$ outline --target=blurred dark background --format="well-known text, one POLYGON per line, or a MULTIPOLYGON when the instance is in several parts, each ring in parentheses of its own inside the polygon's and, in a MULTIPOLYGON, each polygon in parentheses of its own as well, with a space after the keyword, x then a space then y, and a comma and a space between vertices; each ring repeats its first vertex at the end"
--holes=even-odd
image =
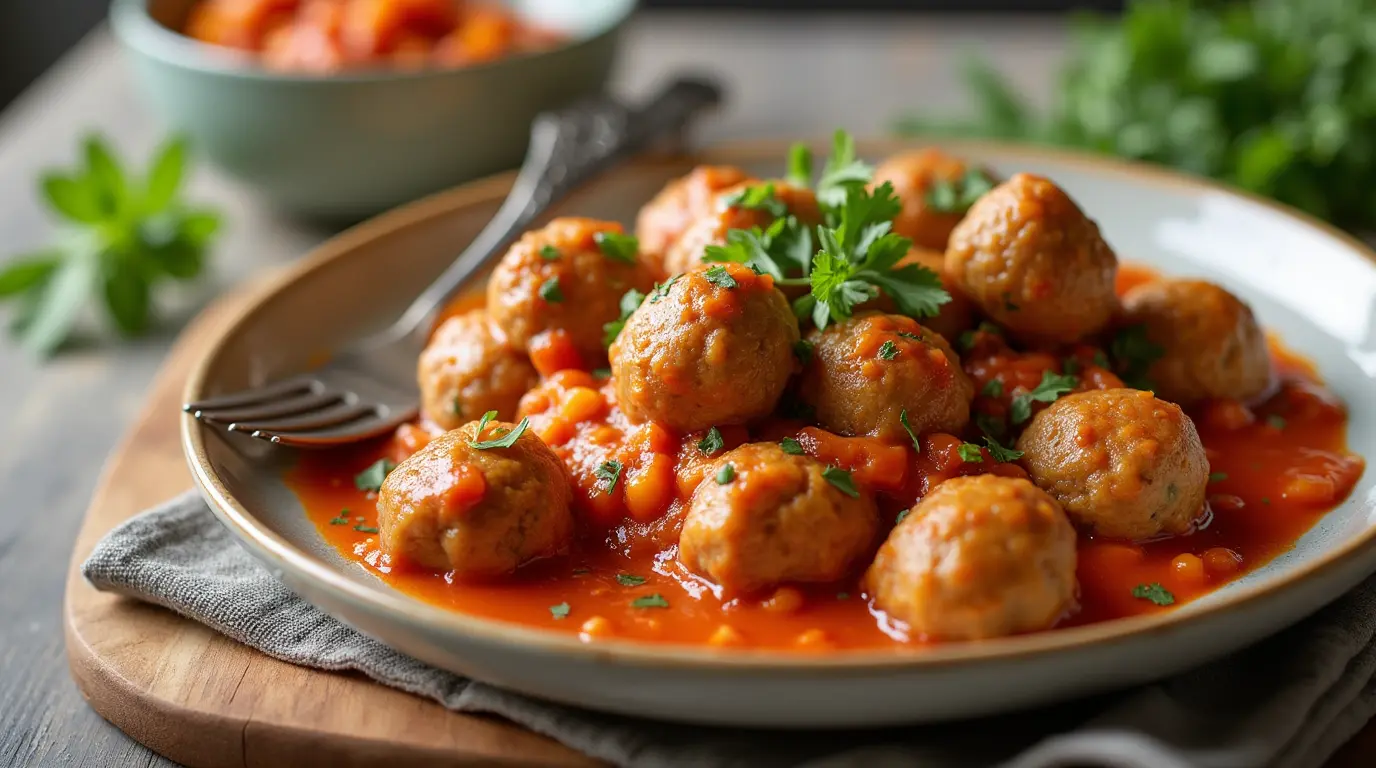
MULTIPOLYGON (((0 73, 0 108, 6 106, 26 87, 103 18, 109 0, 0 0, 0 73)), ((646 8, 704 8, 730 10, 756 10, 797 13, 848 11, 895 11, 941 13, 1061 13, 1071 10, 1118 10, 1123 0, 914 0, 643 0, 646 8)))

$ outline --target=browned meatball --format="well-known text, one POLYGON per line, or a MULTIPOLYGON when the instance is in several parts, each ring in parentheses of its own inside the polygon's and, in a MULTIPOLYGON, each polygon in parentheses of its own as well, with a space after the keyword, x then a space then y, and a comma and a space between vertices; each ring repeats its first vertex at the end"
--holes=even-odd
MULTIPOLYGON (((941 278, 943 285, 950 295, 950 301, 941 305, 937 315, 919 319, 923 325, 939 334, 949 342, 958 338, 960 334, 975 325, 975 307, 972 301, 961 292, 958 285, 944 272, 944 253, 914 247, 900 262, 899 266, 916 264, 936 272, 941 278)), ((867 309, 888 313, 897 313, 897 304, 882 292, 880 297, 862 306, 867 309)))
POLYGON ((620 317, 620 299, 629 289, 648 290, 652 284, 651 276, 635 255, 617 255, 614 248, 598 246, 599 233, 623 234, 619 223, 576 218, 559 218, 539 230, 528 232, 507 252, 493 272, 487 287, 487 307, 493 322, 516 349, 527 350, 533 337, 545 331, 561 331, 590 368, 605 358, 604 325, 620 317))
POLYGON ((874 500, 862 490, 857 498, 847 495, 824 477, 824 466, 808 456, 786 454, 776 443, 745 444, 721 456, 695 491, 679 539, 679 557, 686 567, 734 594, 755 592, 786 582, 827 582, 842 579, 871 547, 879 524, 874 500))
POLYGON ((707 214, 698 218, 667 251, 664 261, 664 269, 669 275, 686 272, 702 262, 707 245, 721 245, 726 243, 727 232, 732 229, 765 228, 775 220, 774 215, 764 208, 746 208, 734 202, 745 190, 765 184, 772 185, 774 198, 790 213, 806 225, 813 226, 822 220, 815 196, 811 190, 794 186, 782 181, 749 181, 724 190, 718 195, 715 207, 707 214))
POLYGON ((1265 337, 1249 306, 1224 289, 1212 283, 1198 280, 1164 280, 1137 286, 1123 297, 1123 321, 1126 326, 1143 325, 1148 339, 1164 351, 1146 373, 1158 395, 1186 406, 1211 398, 1229 398, 1246 401, 1260 397, 1270 389, 1274 377, 1265 337))
POLYGON ((979 199, 951 235, 945 258, 946 271, 987 315, 1024 341, 1070 343, 1104 329, 1117 305, 1115 293, 1117 258, 1102 238, 1098 228, 1063 190, 1043 177, 1019 173, 979 199))
POLYGON ((956 355, 944 338, 904 315, 863 314, 809 335, 814 350, 801 378, 800 395, 814 410, 817 422, 826 429, 846 435, 868 435, 892 441, 908 441, 903 419, 916 434, 938 431, 958 433, 967 423, 974 390, 956 355))
POLYGON ((491 421, 478 439, 476 421, 438 437, 402 463, 384 480, 377 500, 382 548, 396 561, 413 563, 436 570, 452 570, 458 578, 475 580, 499 577, 530 561, 559 554, 568 547, 574 530, 570 507, 571 492, 565 469, 553 452, 530 431, 524 432, 510 448, 475 448, 472 441, 497 439, 514 425, 491 421))
POLYGON ((1155 398, 1150 392, 1128 389, 1093 390, 1063 397, 1035 416, 1016 444, 1023 453, 1022 463, 1035 483, 1056 498, 1073 521, 1098 536, 1133 540, 1191 532, 1204 507, 1209 468, 1205 451, 1193 423, 1176 404, 1155 398))
POLYGON ((934 640, 974 640, 1047 629, 1075 608, 1076 595, 1076 533, 1055 501, 1027 480, 985 474, 946 480, 921 500, 891 532, 865 575, 865 584, 877 607, 904 624, 919 638, 934 640))
POLYGON ((688 174, 671 182, 639 211, 636 224, 636 233, 640 243, 641 258, 659 278, 665 276, 664 257, 668 250, 696 220, 707 216, 715 211, 719 195, 725 190, 750 180, 749 175, 738 167, 705 165, 696 167, 688 174))
POLYGON ((902 204, 902 209, 893 222, 893 232, 911 239, 918 248, 944 251, 952 231, 964 215, 964 210, 940 211, 928 203, 928 195, 938 182, 961 186, 969 168, 964 161, 946 154, 935 148, 926 148, 899 154, 887 159, 874 170, 873 188, 889 181, 902 204))
POLYGON ((682 433, 730 424, 744 424, 768 415, 777 403, 795 366, 793 348, 799 337, 798 323, 787 301, 768 275, 758 275, 742 264, 721 264, 697 268, 653 292, 631 316, 611 349, 611 367, 620 409, 634 422, 652 421, 682 433))
POLYGON ((527 356, 493 334, 486 312, 480 310, 447 320, 438 328, 419 358, 418 377, 423 411, 428 418, 446 430, 455 428, 489 411, 496 411, 500 418, 512 418, 523 394, 538 383, 539 377, 527 356))

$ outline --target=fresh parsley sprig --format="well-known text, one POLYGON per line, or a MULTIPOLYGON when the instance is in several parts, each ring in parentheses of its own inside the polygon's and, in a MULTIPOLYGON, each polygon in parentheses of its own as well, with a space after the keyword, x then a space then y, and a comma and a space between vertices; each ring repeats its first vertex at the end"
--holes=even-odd
POLYGON ((138 336, 150 328, 154 315, 154 292, 166 280, 188 281, 203 272, 206 253, 220 227, 220 216, 212 209, 190 205, 178 198, 187 165, 187 143, 180 137, 169 140, 157 151, 149 169, 141 178, 128 175, 105 140, 96 135, 84 139, 82 164, 73 170, 45 172, 40 184, 44 201, 59 217, 65 230, 51 246, 15 257, 0 270, 0 300, 17 302, 9 330, 24 348, 40 356, 49 356, 71 335, 87 305, 100 302, 116 329, 125 336, 138 336))

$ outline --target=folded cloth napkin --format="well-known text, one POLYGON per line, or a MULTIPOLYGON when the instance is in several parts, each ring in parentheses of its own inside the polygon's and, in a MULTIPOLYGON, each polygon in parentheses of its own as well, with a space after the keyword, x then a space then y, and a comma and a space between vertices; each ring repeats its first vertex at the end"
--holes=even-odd
POLYGON ((277 659, 326 670, 356 670, 381 683, 432 699, 455 711, 497 714, 592 756, 620 765, 825 766, 924 765, 938 768, 994 765, 1015 768, 1086 765, 1131 768, 1183 768, 1318 767, 1376 713, 1376 576, 1295 627, 1239 653, 1167 681, 1125 693, 1025 713, 952 724, 863 731, 770 732, 677 725, 585 711, 514 694, 434 668, 395 651, 328 616, 288 590, 233 540, 196 493, 189 493, 126 522, 102 539, 82 568, 85 577, 98 588, 165 606, 277 659))

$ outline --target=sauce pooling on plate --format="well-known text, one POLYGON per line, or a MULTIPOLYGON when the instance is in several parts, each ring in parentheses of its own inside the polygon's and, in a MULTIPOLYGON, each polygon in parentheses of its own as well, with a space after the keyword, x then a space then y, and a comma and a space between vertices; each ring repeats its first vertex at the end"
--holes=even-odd
POLYGON ((1006 181, 930 151, 890 159, 879 178, 903 180, 901 215, 891 187, 810 188, 750 179, 738 169, 702 169, 668 186, 641 214, 640 242, 661 244, 651 253, 616 224, 566 218, 523 237, 494 273, 486 295, 465 297, 452 308, 418 365, 426 417, 382 443, 304 457, 287 478, 325 539, 349 558, 408 596, 463 613, 597 639, 812 651, 916 646, 1045 630, 1169 610, 1220 587, 1281 554, 1351 491, 1365 467, 1345 446, 1346 411, 1307 362, 1261 332, 1248 307, 1220 287, 1119 264, 1094 225, 1054 183, 1020 174, 1006 181), (815 230, 823 245, 808 275, 792 260, 815 230), (909 232, 947 239, 946 253, 910 251, 909 232), (846 239, 870 226, 866 242, 846 239))

